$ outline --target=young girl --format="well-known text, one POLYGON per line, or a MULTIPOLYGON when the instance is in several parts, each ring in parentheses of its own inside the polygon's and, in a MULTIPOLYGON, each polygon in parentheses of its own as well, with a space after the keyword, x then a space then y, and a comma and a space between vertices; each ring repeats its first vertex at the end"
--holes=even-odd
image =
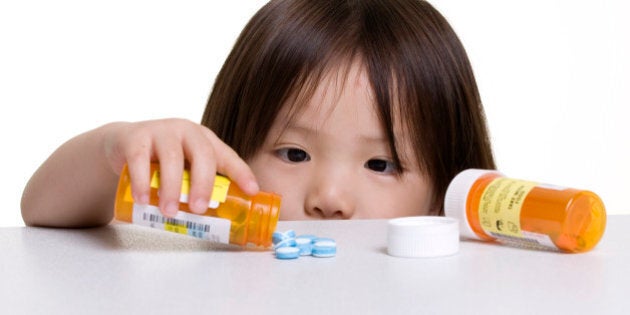
POLYGON ((273 0, 263 7, 245 27, 217 78, 200 125, 189 121, 177 119, 108 124, 75 137, 56 150, 31 178, 22 197, 22 216, 27 225, 75 227, 107 224, 113 218, 113 204, 118 178, 124 164, 128 164, 134 198, 140 204, 149 202, 149 162, 159 161, 161 174, 160 209, 168 217, 176 215, 183 168, 190 168, 191 174, 190 208, 195 213, 205 212, 215 173, 225 174, 250 195, 261 189, 282 195, 281 220, 383 218, 412 215, 441 215, 443 198, 448 182, 460 171, 467 168, 495 168, 482 107, 472 71, 464 49, 446 20, 427 2, 415 0, 326 0, 273 0))

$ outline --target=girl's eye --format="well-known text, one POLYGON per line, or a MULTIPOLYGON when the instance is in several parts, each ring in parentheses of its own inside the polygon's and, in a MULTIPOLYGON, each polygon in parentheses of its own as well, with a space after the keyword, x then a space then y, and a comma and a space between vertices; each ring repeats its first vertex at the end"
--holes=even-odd
POLYGON ((365 165, 366 168, 376 172, 388 174, 392 174, 396 173, 398 169, 394 163, 390 161, 378 159, 373 159, 366 162, 365 165))
POLYGON ((284 148, 277 150, 277 152, 278 156, 282 159, 289 162, 303 162, 310 161, 310 157, 307 152, 303 150, 295 148, 284 148))

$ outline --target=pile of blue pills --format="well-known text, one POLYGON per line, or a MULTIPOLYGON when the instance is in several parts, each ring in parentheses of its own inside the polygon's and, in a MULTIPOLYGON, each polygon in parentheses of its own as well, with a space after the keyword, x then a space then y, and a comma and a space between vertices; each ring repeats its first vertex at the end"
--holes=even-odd
POLYGON ((321 238, 314 235, 302 235, 296 236, 296 233, 292 229, 285 232, 274 232, 272 236, 272 240, 276 258, 279 259, 296 259, 301 256, 310 256, 324 258, 336 256, 336 242, 330 238, 321 238))

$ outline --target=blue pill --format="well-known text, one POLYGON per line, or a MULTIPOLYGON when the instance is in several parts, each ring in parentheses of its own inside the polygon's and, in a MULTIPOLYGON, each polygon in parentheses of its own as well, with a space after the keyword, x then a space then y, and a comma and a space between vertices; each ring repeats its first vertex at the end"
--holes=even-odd
POLYGON ((284 237, 284 234, 280 232, 274 232, 272 235, 272 243, 275 245, 282 241, 284 237))
POLYGON ((322 241, 331 242, 333 242, 334 244, 335 240, 334 239, 325 237, 316 237, 312 242, 314 243, 322 241))
POLYGON ((326 240, 319 240, 314 243, 312 249, 312 256, 317 257, 334 257, 336 254, 336 242, 333 240, 330 239, 326 240))
POLYGON ((295 259, 299 257, 300 255, 300 250, 296 247, 280 247, 282 248, 278 248, 275 250, 276 258, 279 259, 295 259))
POLYGON ((312 247, 313 245, 310 238, 299 237, 295 239, 296 245, 296 246, 299 250, 300 255, 303 256, 307 256, 312 254, 312 247))
POLYGON ((274 245, 274 249, 276 249, 284 247, 295 247, 296 245, 296 239, 292 238, 288 239, 285 239, 274 245))
POLYGON ((300 235, 295 238, 305 238, 310 240, 312 244, 313 243, 319 238, 317 236, 310 234, 303 234, 305 235, 300 235))
POLYGON ((296 237, 296 233, 292 230, 287 230, 289 231, 281 232, 277 232, 277 231, 272 234, 272 243, 275 245, 283 241, 288 239, 292 239, 296 237))

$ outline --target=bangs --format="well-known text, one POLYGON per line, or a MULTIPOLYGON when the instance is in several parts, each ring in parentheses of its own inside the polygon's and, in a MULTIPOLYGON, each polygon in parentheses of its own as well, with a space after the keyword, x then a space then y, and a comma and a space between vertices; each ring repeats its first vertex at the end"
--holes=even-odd
MULTIPOLYGON (((295 83, 289 90, 291 91, 282 107, 282 114, 277 117, 274 123, 279 122, 283 123, 282 129, 286 129, 309 105, 320 106, 316 103, 312 104, 312 100, 317 90, 323 87, 324 89, 323 93, 332 97, 335 104, 347 87, 347 82, 349 74, 353 65, 359 65, 359 67, 365 68, 359 56, 352 57, 347 56, 342 58, 336 57, 329 59, 316 67, 311 72, 303 73, 295 83)), ((336 106, 331 106, 325 115, 330 115, 336 106)), ((375 106, 371 102, 368 106, 375 106)))
POLYGON ((485 118, 473 73, 464 48, 445 18, 427 2, 416 0, 372 0, 352 1, 272 0, 255 15, 244 29, 215 81, 202 121, 243 158, 248 159, 257 152, 265 141, 271 127, 281 111, 286 112, 289 122, 304 109, 325 77, 331 75, 339 80, 347 77, 350 66, 357 61, 363 66, 372 90, 373 104, 391 151, 393 162, 402 167, 399 154, 404 148, 396 142, 396 127, 410 145, 416 161, 401 161, 415 164, 431 181, 435 189, 435 206, 439 208, 448 183, 460 170, 473 167, 491 169, 495 167, 485 123, 485 118))

